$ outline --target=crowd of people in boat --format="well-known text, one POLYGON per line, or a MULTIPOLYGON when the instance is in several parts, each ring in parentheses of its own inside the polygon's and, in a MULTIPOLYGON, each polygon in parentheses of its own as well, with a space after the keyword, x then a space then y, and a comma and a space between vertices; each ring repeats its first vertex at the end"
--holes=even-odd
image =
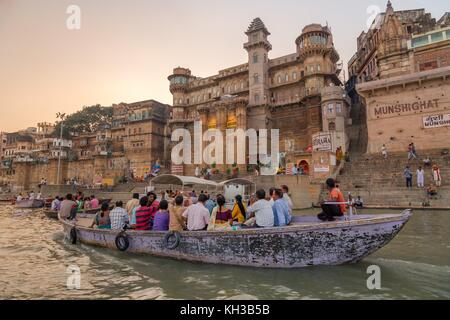
MULTIPOLYGON (((290 225, 293 220, 293 204, 289 194, 289 188, 285 184, 279 188, 271 188, 268 193, 262 189, 257 191, 246 202, 241 195, 236 195, 230 206, 222 194, 212 195, 206 191, 202 191, 198 195, 195 190, 189 193, 168 190, 161 192, 159 198, 155 192, 149 192, 143 197, 136 193, 126 204, 121 201, 116 202, 114 208, 107 202, 100 203, 94 196, 86 198, 80 193, 76 198, 69 193, 64 199, 56 198, 52 204, 52 209, 59 211, 60 217, 71 220, 76 219, 76 214, 83 208, 100 209, 95 215, 90 226, 91 228, 120 230, 129 229, 140 231, 215 231, 229 231, 250 228, 265 228, 282 227, 290 225)), ((326 183, 330 194, 328 201, 335 202, 337 204, 323 202, 321 205, 323 212, 317 216, 321 221, 332 221, 346 213, 346 207, 344 197, 333 179, 328 179, 326 183)))
POLYGON ((211 196, 206 190, 197 195, 195 190, 189 193, 168 190, 161 193, 159 197, 154 192, 150 192, 140 198, 140 194, 134 194, 132 199, 125 203, 118 200, 112 210, 109 203, 105 202, 101 204, 97 202, 93 205, 91 199, 80 196, 75 199, 73 195, 69 194, 63 199, 55 199, 51 209, 59 211, 61 218, 76 219, 76 214, 82 203, 90 202, 91 209, 98 204, 99 210, 93 219, 91 226, 93 228, 118 230, 129 229, 140 231, 190 231, 237 230, 243 228, 261 228, 282 227, 291 224, 292 218, 293 203, 288 193, 288 187, 284 185, 279 188, 271 188, 268 195, 265 190, 259 190, 246 201, 240 195, 236 195, 232 204, 228 205, 224 196, 220 194, 211 196))
POLYGON ((42 195, 40 192, 36 193, 33 190, 28 193, 24 194, 25 193, 20 193, 16 196, 15 197, 16 202, 19 202, 23 200, 42 200, 42 195))

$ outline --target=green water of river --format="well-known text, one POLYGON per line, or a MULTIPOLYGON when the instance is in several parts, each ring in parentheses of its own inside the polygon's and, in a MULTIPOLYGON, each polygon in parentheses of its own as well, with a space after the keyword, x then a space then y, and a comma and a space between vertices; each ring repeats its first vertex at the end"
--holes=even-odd
MULTIPOLYGON (((72 246, 64 237, 61 226, 56 221, 47 219, 40 211, 20 210, 4 205, 0 209, 0 299, 270 299, 450 299, 450 211, 416 211, 410 222, 390 244, 357 264, 325 267, 313 267, 294 270, 272 270, 199 264, 123 253, 111 250, 81 245, 72 246), (381 290, 368 290, 366 283, 368 277, 367 268, 371 265, 378 265, 381 270, 381 290), (66 284, 68 275, 67 268, 72 265, 79 266, 81 273, 81 290, 68 290, 66 284)), ((365 210, 364 213, 391 213, 396 211, 365 210)))

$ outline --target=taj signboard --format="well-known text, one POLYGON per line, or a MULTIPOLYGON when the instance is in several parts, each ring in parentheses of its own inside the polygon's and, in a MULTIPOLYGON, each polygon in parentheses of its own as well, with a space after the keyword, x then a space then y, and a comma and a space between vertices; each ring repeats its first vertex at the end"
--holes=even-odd
POLYGON ((332 151, 332 141, 331 134, 329 133, 320 133, 313 135, 312 142, 313 140, 313 150, 316 151, 332 151))
POLYGON ((445 127, 450 126, 450 114, 442 114, 438 115, 432 115, 424 117, 423 118, 423 124, 425 129, 434 128, 445 127))

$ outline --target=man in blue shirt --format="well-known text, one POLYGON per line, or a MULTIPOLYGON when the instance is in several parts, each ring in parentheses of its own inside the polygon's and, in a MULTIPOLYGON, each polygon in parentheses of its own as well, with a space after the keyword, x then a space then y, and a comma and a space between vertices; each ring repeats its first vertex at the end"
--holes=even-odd
POLYGON ((273 208, 274 220, 274 226, 278 227, 282 227, 290 224, 292 217, 290 214, 289 206, 285 200, 283 200, 283 194, 282 190, 278 189, 276 189, 273 194, 274 204, 272 210, 273 208))
POLYGON ((212 200, 210 195, 209 194, 207 195, 208 199, 205 203, 205 207, 209 210, 210 215, 211 215, 213 210, 216 206, 216 203, 212 200))

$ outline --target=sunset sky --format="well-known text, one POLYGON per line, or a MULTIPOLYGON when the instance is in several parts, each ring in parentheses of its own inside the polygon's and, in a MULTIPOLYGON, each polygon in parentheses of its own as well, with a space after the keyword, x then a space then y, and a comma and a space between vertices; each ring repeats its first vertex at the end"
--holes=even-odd
MULTIPOLYGON (((269 57, 273 58, 294 52, 296 39, 305 25, 312 23, 330 24, 336 47, 345 65, 356 49, 356 38, 365 28, 370 15, 366 9, 374 4, 384 12, 387 0, 344 0, 340 1, 322 0, 309 1, 293 0, 230 0, 226 1, 200 0, 0 0, 0 92, 1 104, 0 131, 8 132, 32 126, 44 121, 54 122, 57 111, 71 113, 86 105, 100 104, 105 106, 121 102, 131 102, 153 99, 166 103, 172 103, 167 77, 175 66, 189 67, 195 76, 211 76, 221 69, 246 62, 247 56, 242 44, 246 41, 245 31, 253 18, 260 16, 271 33, 269 39, 273 46, 269 57), (81 30, 68 30, 66 26, 67 15, 66 10, 71 3, 81 8, 81 30)), ((392 0, 395 10, 424 8, 437 19, 450 9, 449 0, 392 0)))

